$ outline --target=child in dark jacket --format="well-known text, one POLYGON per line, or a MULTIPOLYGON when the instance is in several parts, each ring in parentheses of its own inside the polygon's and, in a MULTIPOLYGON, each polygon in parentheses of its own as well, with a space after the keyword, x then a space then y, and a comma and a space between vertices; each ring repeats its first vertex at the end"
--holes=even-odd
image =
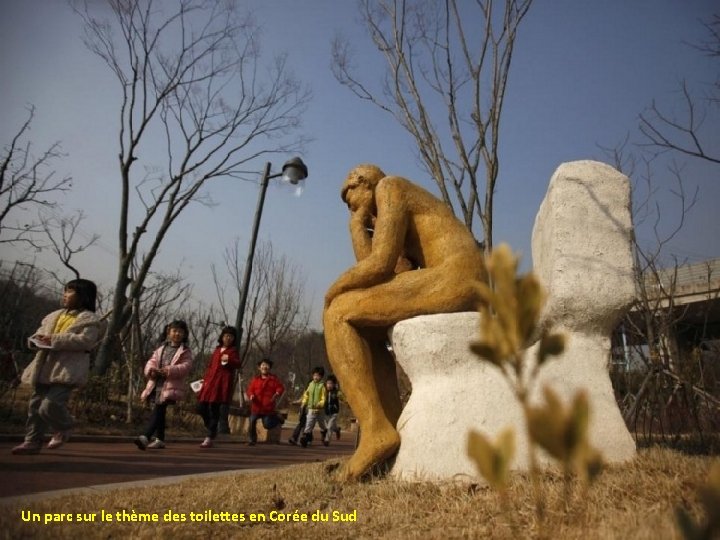
POLYGON ((336 377, 330 374, 325 382, 326 395, 325 406, 325 412, 326 430, 322 431, 323 443, 326 447, 329 445, 331 433, 335 433, 337 439, 340 440, 340 429, 337 423, 340 407, 340 401, 342 397, 336 377))

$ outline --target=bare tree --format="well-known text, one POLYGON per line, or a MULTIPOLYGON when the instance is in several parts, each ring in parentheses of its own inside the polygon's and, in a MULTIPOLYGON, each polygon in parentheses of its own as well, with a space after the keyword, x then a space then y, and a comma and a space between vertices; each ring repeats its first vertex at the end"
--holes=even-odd
MULTIPOLYGON (((673 159, 680 156, 720 165, 720 154, 711 135, 720 96, 720 75, 715 71, 714 81, 701 99, 685 80, 680 84, 682 109, 680 114, 661 109, 654 100, 649 108, 640 115, 639 129, 643 140, 639 145, 651 158, 645 159, 647 186, 651 175, 650 162, 660 154, 667 153, 673 157, 668 168, 676 189, 671 190, 679 202, 679 218, 675 226, 663 234, 659 233, 660 207, 647 204, 655 188, 647 187, 648 198, 644 203, 644 216, 653 216, 654 244, 641 246, 636 240, 636 279, 638 294, 635 307, 623 323, 624 334, 636 343, 635 357, 640 359, 642 377, 635 386, 626 388, 623 405, 626 420, 634 430, 645 437, 678 438, 680 433, 694 433, 703 439, 705 429, 716 430, 720 420, 720 396, 717 383, 717 373, 713 373, 697 345, 703 343, 695 335, 689 344, 680 345, 675 338, 683 326, 687 308, 677 304, 678 275, 684 264, 676 258, 670 264, 665 253, 668 244, 684 225, 685 217, 697 200, 698 190, 692 196, 685 193, 682 169, 673 159)), ((710 22, 704 24, 708 38, 693 46, 699 51, 715 59, 720 59, 720 18, 716 14, 710 22)), ((718 298, 718 291, 712 292, 712 266, 707 262, 707 309, 701 335, 707 333, 707 314, 718 298)))
POLYGON ((0 261, 0 344, 2 348, 18 351, 26 350, 26 338, 36 330, 41 320, 46 314, 59 306, 59 295, 58 291, 49 286, 47 276, 36 265, 20 262, 10 262, 0 261))
POLYGON ((337 80, 360 98, 368 101, 393 116, 413 138, 422 164, 438 185, 444 201, 472 228, 474 215, 478 216, 483 229, 485 248, 490 251, 493 241, 493 202, 499 167, 500 122, 512 56, 520 24, 531 6, 533 0, 494 0, 428 2, 408 0, 360 0, 361 16, 373 42, 388 64, 382 88, 361 81, 356 71, 350 45, 345 39, 336 38, 333 43, 333 71, 337 80), (434 103, 443 103, 442 111, 435 108, 434 103))
POLYGON ((36 218, 9 224, 8 217, 17 211, 26 210, 31 207, 52 207, 56 204, 49 198, 71 187, 71 176, 59 177, 53 167, 56 160, 64 157, 59 142, 55 142, 37 156, 32 153, 32 143, 27 139, 34 116, 35 108, 30 106, 27 119, 15 135, 9 145, 5 146, 0 157, 0 243, 23 242, 37 247, 33 234, 42 231, 36 218))
MULTIPOLYGON (((254 267, 244 315, 244 323, 243 342, 239 344, 243 365, 249 357, 260 356, 270 356, 280 343, 305 330, 309 319, 309 311, 303 307, 304 286, 305 280, 299 268, 284 256, 275 254, 270 243, 260 242, 256 250, 254 267)), ((219 303, 225 320, 233 320, 230 309, 237 305, 242 284, 243 270, 238 239, 235 243, 225 250, 224 257, 225 268, 229 276, 230 286, 233 290, 232 294, 227 292, 228 285, 220 281, 217 269, 213 266, 213 275, 219 303), (227 299, 232 297, 232 304, 227 299)))
MULTIPOLYGON (((75 239, 79 232, 79 227, 85 216, 81 210, 69 217, 65 216, 61 217, 40 214, 40 225, 48 242, 50 250, 54 253, 65 268, 71 271, 76 278, 80 278, 80 272, 72 263, 72 259, 75 255, 84 251, 97 242, 101 236, 95 234, 91 235, 87 240, 75 243, 75 239)), ((66 280, 61 279, 55 272, 49 271, 59 283, 64 284, 66 280)))
POLYGON ((269 69, 262 70, 256 25, 250 16, 241 17, 235 2, 196 0, 161 3, 150 0, 106 0, 112 21, 95 18, 92 2, 76 7, 85 24, 85 44, 105 63, 115 76, 122 92, 119 107, 119 181, 121 189, 118 236, 119 259, 108 337, 101 346, 96 371, 103 374, 111 362, 112 339, 129 320, 133 298, 139 297, 159 249, 169 229, 184 209, 193 201, 209 202, 201 190, 208 180, 225 176, 242 177, 244 165, 265 153, 294 150, 303 142, 301 137, 282 145, 281 138, 299 127, 300 117, 309 99, 309 93, 288 72, 285 57, 278 57, 269 69), (149 146, 153 140, 164 140, 164 157, 149 146), (141 175, 137 172, 142 157, 146 167, 141 175), (134 264, 138 268, 132 277, 130 271, 134 264))
POLYGON ((292 335, 304 331, 309 321, 309 312, 302 306, 305 280, 297 266, 288 260, 284 255, 278 256, 273 253, 272 245, 267 243, 258 255, 258 290, 262 299, 262 305, 253 304, 253 310, 250 315, 257 330, 253 339, 254 346, 261 355, 267 357, 271 356, 277 345, 292 335))
MULTIPOLYGON (((635 196, 633 214, 636 229, 644 226, 652 231, 652 240, 641 242, 634 236, 636 298, 628 313, 624 316, 613 337, 616 360, 611 373, 623 415, 629 427, 640 438, 651 441, 656 438, 669 442, 679 440, 679 434, 696 434, 702 442, 705 432, 715 430, 720 419, 720 400, 715 374, 705 365, 706 361, 676 338, 687 324, 688 306, 679 301, 680 274, 688 274, 683 261, 667 256, 668 245, 682 229, 689 213, 698 200, 698 190, 687 194, 681 167, 674 162, 669 163, 668 170, 675 186, 669 190, 675 197, 676 222, 670 224, 667 209, 662 213, 656 197, 658 190, 654 181, 653 160, 627 152, 627 139, 614 150, 604 149, 618 169, 633 175, 635 196)), ((711 293, 712 268, 708 267, 707 274, 708 289, 707 312, 717 300, 718 291, 711 293)))
MULTIPOLYGON (((711 126, 718 126, 717 106, 720 101, 720 73, 714 72, 715 79, 703 97, 699 99, 684 79, 681 83, 680 88, 682 96, 683 113, 679 115, 661 110, 654 99, 648 110, 639 115, 639 128, 645 140, 643 146, 654 153, 673 152, 712 163, 720 164, 720 150, 713 147, 708 133, 704 138, 703 126, 711 126)), ((698 51, 720 61, 720 15, 714 15, 711 21, 704 24, 709 37, 694 46, 698 51)))

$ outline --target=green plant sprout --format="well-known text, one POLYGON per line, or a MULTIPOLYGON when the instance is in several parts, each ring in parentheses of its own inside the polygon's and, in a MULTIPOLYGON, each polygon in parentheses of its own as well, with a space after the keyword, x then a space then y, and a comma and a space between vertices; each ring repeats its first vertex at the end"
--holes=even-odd
MULTIPOLYGON (((576 394, 569 407, 564 407, 556 393, 547 387, 543 389, 546 404, 539 406, 530 405, 530 394, 541 368, 550 357, 561 355, 565 348, 565 335, 537 327, 547 295, 535 274, 529 273, 517 278, 517 259, 507 245, 503 244, 494 249, 486 262, 491 285, 481 284, 479 292, 485 303, 480 307, 480 338, 470 344, 470 349, 482 359, 497 367, 508 382, 524 413, 528 443, 530 477, 533 484, 538 522, 542 521, 545 506, 540 493, 539 470, 535 450, 536 444, 561 464, 565 473, 566 505, 569 501, 572 472, 588 484, 602 469, 602 460, 598 451, 591 447, 588 440, 589 407, 587 395, 581 391, 576 394), (524 358, 524 350, 535 340, 539 341, 535 364, 529 367, 524 358)), ((468 454, 491 487, 504 492, 509 479, 509 468, 515 453, 514 435, 510 429, 501 433, 496 443, 491 443, 485 435, 471 429, 468 441, 468 454)))

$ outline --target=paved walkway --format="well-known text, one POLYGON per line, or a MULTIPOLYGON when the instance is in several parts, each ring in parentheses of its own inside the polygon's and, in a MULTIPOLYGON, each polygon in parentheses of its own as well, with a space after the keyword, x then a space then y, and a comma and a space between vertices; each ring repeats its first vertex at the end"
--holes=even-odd
MULTIPOLYGON (((166 480, 181 476, 208 473, 264 469, 299 463, 322 461, 351 454, 355 443, 355 433, 343 432, 340 441, 334 440, 326 448, 316 440, 308 449, 286 443, 274 444, 259 443, 255 446, 230 440, 218 442, 214 448, 208 449, 199 448, 200 439, 168 439, 166 449, 140 451, 129 437, 106 437, 76 436, 58 450, 43 450, 40 454, 31 456, 15 456, 10 453, 11 448, 20 442, 19 438, 10 439, 4 436, 0 446, 0 503, 12 502, 20 498, 36 498, 42 492, 129 482, 166 480)), ((284 430, 282 440, 286 441, 290 431, 284 430)))

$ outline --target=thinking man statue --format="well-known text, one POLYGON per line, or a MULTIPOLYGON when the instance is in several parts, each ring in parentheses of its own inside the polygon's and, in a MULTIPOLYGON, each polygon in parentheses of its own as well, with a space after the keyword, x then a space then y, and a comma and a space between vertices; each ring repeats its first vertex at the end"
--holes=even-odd
POLYGON ((367 164, 355 167, 349 174, 342 188, 341 197, 350 209, 350 234, 357 263, 342 274, 326 293, 324 319, 326 345, 330 362, 362 430, 359 446, 340 474, 343 479, 357 479, 395 454, 401 442, 396 426, 401 409, 394 359, 386 346, 388 329, 397 322, 419 315, 477 310, 480 301, 475 286, 479 281, 487 281, 482 252, 469 230, 452 213, 448 206, 425 190, 401 177, 387 176, 377 166, 367 164))

